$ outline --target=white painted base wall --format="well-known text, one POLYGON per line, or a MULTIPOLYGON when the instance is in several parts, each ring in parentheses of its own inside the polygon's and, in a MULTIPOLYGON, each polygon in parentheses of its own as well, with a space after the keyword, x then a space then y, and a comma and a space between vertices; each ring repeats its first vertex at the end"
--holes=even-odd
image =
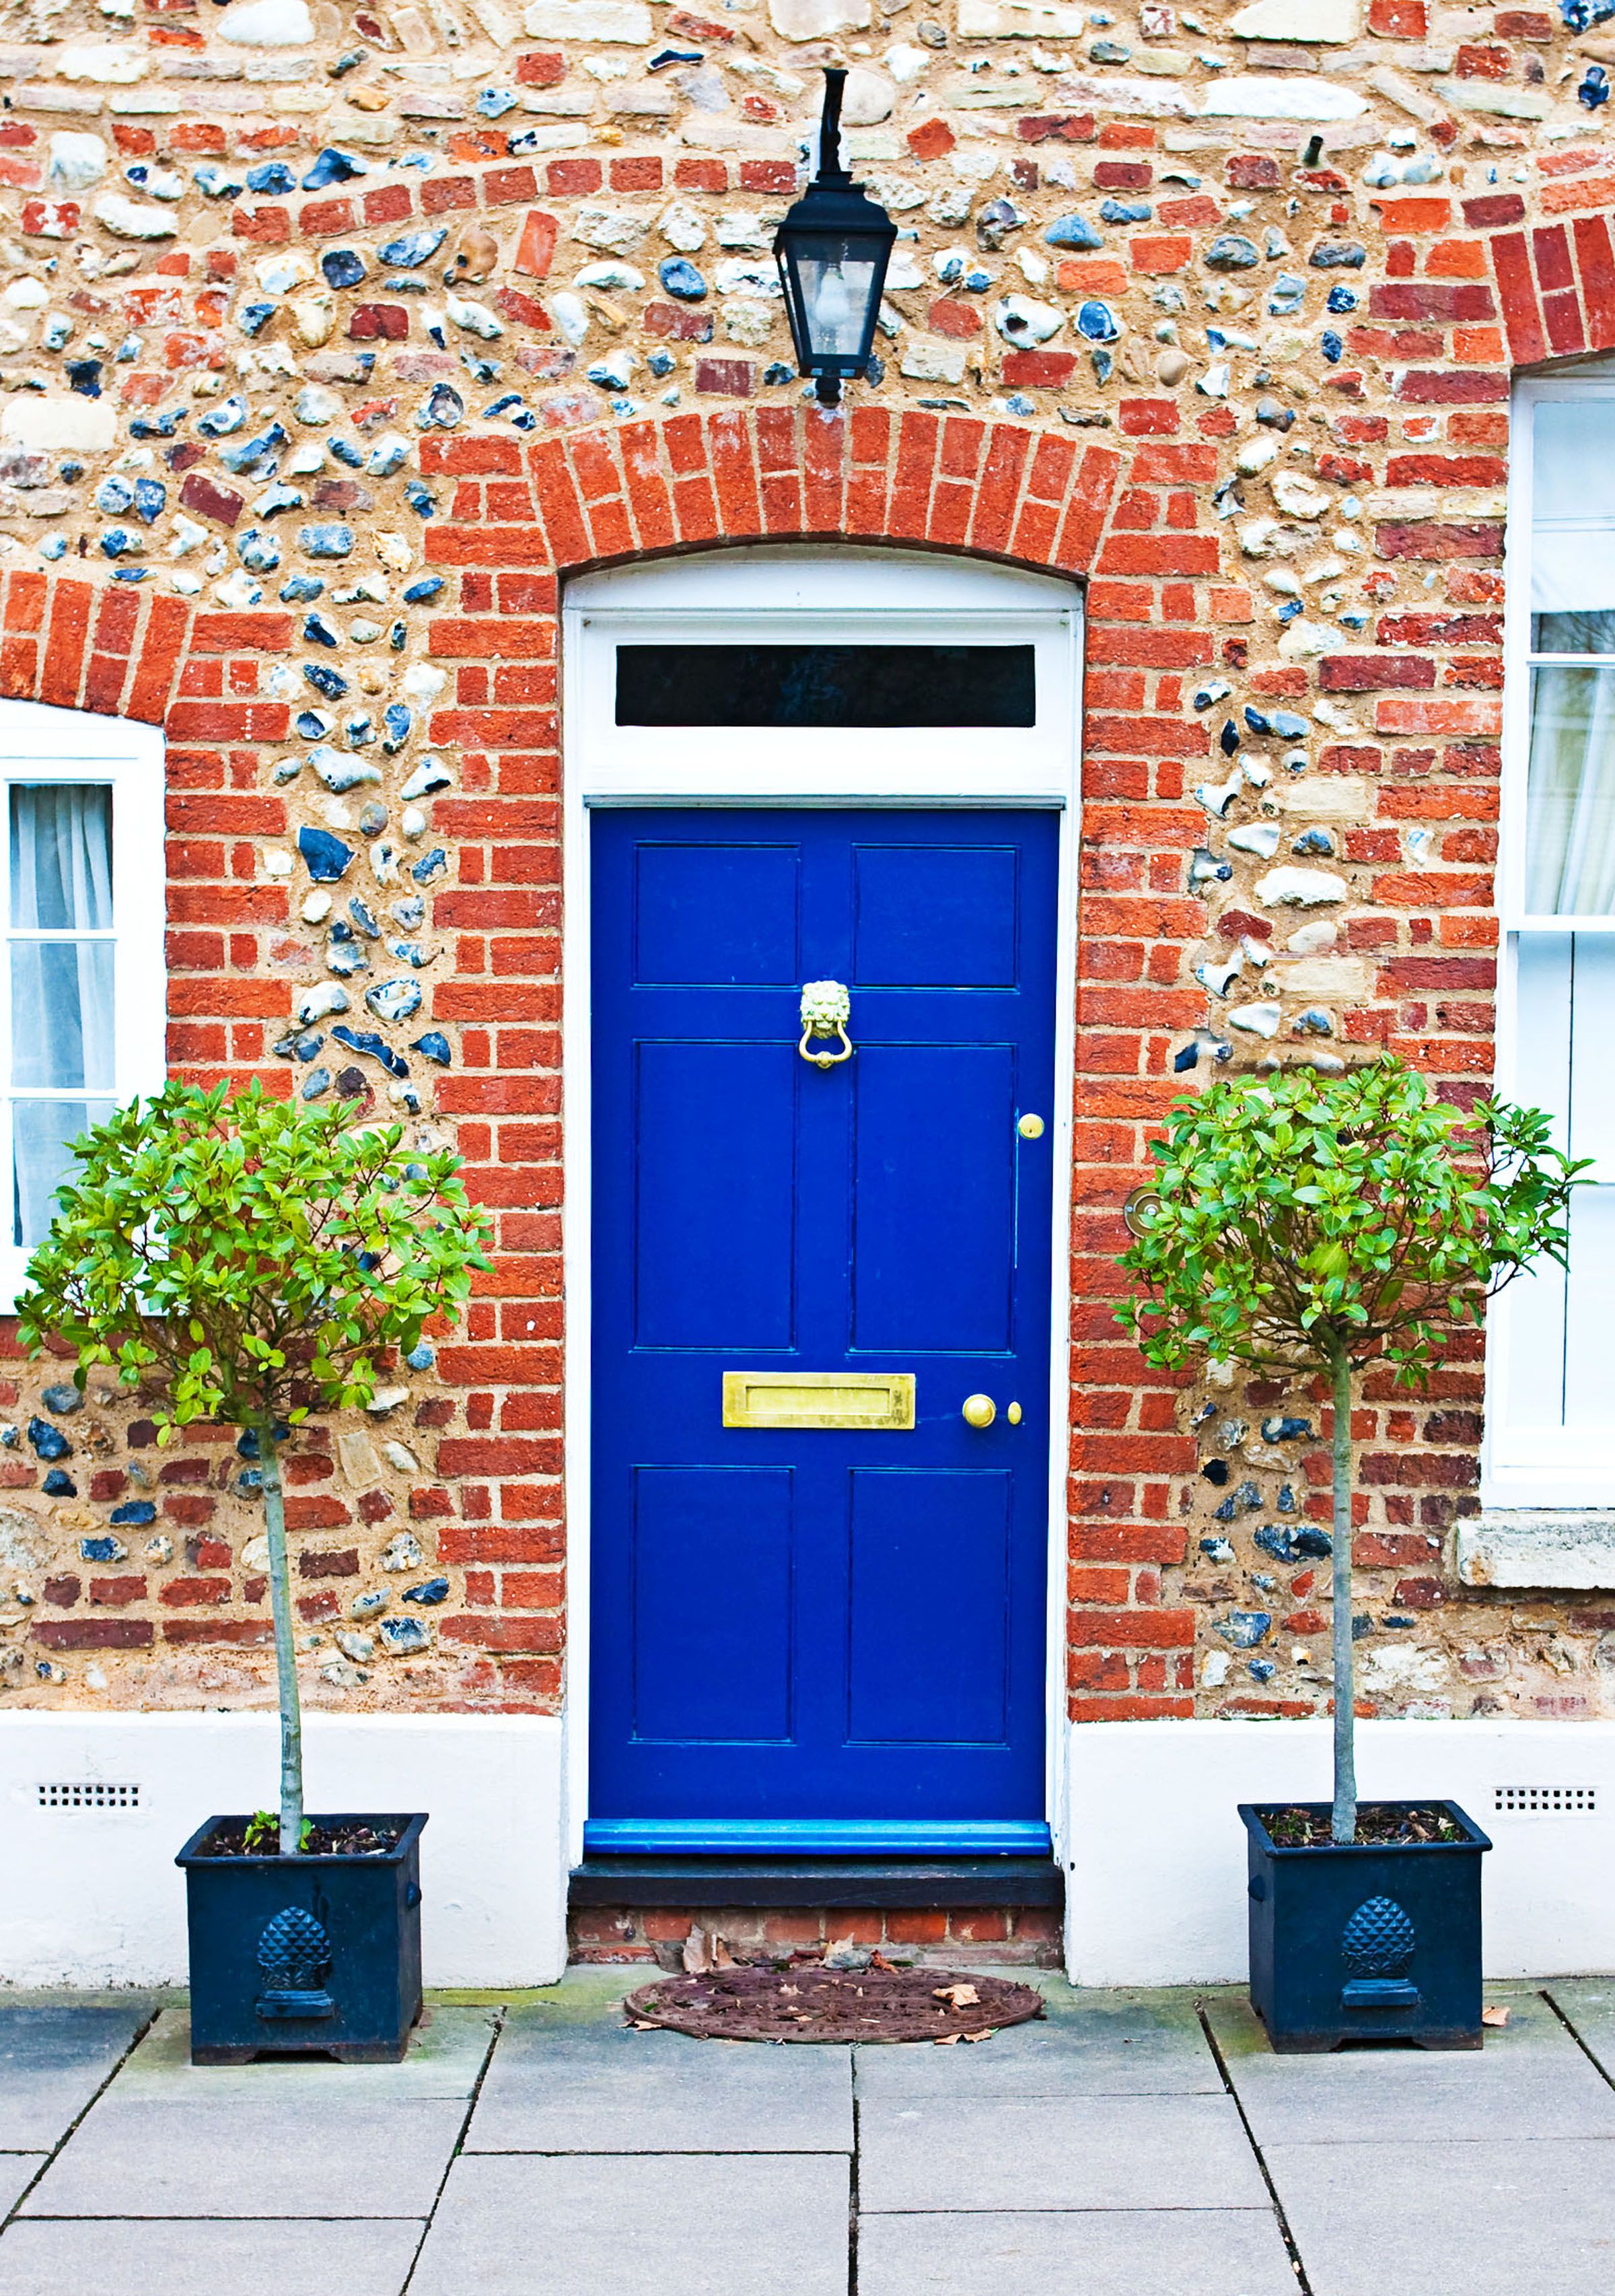
MULTIPOLYGON (((274 1799, 277 1727, 273 1715, 20 1713, 0 1720, 0 1983, 25 1987, 183 1984, 185 1975, 184 1890, 174 1855, 207 1815, 250 1809, 274 1799), (136 1808, 44 1808, 39 1789, 94 1784, 140 1787, 136 1808)), ((1234 1811, 1238 1801, 1328 1797, 1328 1723, 1164 1722, 1076 1725, 1069 1734, 1067 1967, 1076 1983, 1127 1985, 1238 1981, 1246 1974, 1245 1835, 1234 1811)), ((514 1987, 553 1982, 564 1966, 566 1869, 561 1722, 533 1717, 341 1717, 314 1714, 306 1722, 310 1808, 429 1811, 422 1848, 425 1977, 431 1986, 514 1987)), ((1389 1721, 1359 1727, 1359 1778, 1365 1796, 1447 1796, 1459 1802, 1496 1844, 1484 1862, 1487 1972, 1495 1978, 1615 1970, 1615 1723, 1389 1721), (1592 1813, 1536 1815, 1496 1808, 1498 1789, 1592 1788, 1592 1813)))
MULTIPOLYGON (((1246 1834, 1235 1811, 1238 1802, 1330 1798, 1329 1724, 1206 1720, 1072 1725, 1070 1733, 1066 1827, 1068 1970, 1074 1982, 1098 1985, 1242 1981, 1247 1975, 1246 1834)), ((1496 1845, 1482 1861, 1486 1971, 1493 1979, 1615 1971, 1615 1722, 1389 1721, 1359 1725, 1357 1773, 1363 1798, 1439 1797, 1455 1800, 1496 1845), (1592 1813, 1533 1814, 1496 1808, 1498 1789, 1592 1787, 1597 1806, 1592 1813)))
MULTIPOLYGON (((186 1970, 184 1882, 173 1857, 209 1815, 249 1811, 276 1798, 278 1727, 273 1714, 84 1714, 26 1710, 0 1718, 0 1982, 20 1987, 184 1984, 186 1970), (42 1808, 40 1786, 138 1785, 137 1808, 42 1808)), ((430 1813, 422 1841, 422 1952, 428 1986, 516 1987, 554 1981, 566 1963, 561 1722, 543 1717, 345 1717, 312 1714, 304 1722, 309 1810, 430 1813)))

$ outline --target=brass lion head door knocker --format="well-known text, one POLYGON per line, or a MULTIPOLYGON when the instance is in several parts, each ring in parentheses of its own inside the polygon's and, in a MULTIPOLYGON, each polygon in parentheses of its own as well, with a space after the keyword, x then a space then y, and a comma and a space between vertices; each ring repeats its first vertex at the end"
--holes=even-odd
POLYGON ((799 1013, 802 1032, 798 1049, 800 1056, 824 1070, 851 1058, 853 1048, 847 1033, 850 1013, 850 996, 847 986, 832 979, 804 983, 800 997, 799 1013), (810 1042, 839 1039, 840 1051, 809 1050, 810 1042))

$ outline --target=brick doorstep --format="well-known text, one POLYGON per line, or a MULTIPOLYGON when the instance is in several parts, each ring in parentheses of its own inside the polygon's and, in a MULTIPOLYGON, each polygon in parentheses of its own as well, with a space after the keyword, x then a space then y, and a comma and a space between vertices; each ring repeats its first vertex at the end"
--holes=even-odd
POLYGON ((737 1957, 813 1951, 843 1939, 930 1965, 1014 1965, 1061 1967, 1061 1914, 1049 1906, 900 1909, 815 1907, 574 1907, 569 1920, 569 1960, 574 1964, 638 1963, 671 1971, 682 1968, 684 1946, 693 1927, 722 1938, 737 1957))

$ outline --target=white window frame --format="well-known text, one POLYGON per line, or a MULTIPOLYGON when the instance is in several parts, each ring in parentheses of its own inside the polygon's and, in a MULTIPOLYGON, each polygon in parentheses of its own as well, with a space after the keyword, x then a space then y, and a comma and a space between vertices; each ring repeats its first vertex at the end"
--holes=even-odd
MULTIPOLYGON (((0 701, 0 778, 5 784, 61 783, 107 785, 111 790, 114 978, 114 1096, 119 1103, 160 1090, 166 1076, 166 880, 164 842, 164 742, 159 728, 30 702, 0 701)), ((4 902, 0 989, 0 1087, 6 1103, 0 1128, 0 1311, 12 1308, 21 1290, 29 1251, 12 1242, 12 1172, 9 845, 0 876, 0 900, 4 902)), ((3 800, 4 835, 9 840, 9 788, 3 800)))
MULTIPOLYGON (((1511 410, 1504 617, 1504 669, 1497 899, 1499 913, 1496 1078, 1500 1096, 1516 1098, 1522 1059, 1519 955, 1522 938, 1545 934, 1586 936, 1615 934, 1615 916, 1579 918, 1532 914, 1526 906, 1528 775, 1531 737, 1532 473, 1536 409, 1545 403, 1603 398, 1615 426, 1615 362, 1597 362, 1515 381, 1511 410)), ((1511 1349, 1518 1326, 1515 1287, 1508 1287, 1488 1316, 1486 1365, 1486 1431, 1482 1464, 1482 1504, 1498 1507, 1615 1508, 1615 1412, 1607 1426, 1576 1431, 1512 1427, 1504 1418, 1511 1349)))

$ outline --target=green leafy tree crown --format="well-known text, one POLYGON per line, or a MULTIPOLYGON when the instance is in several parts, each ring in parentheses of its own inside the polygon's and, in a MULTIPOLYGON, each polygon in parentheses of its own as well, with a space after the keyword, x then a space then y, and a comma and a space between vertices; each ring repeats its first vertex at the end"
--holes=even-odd
POLYGON ((1328 1378, 1332 1409, 1332 1628, 1334 1784, 1331 1839, 1343 1845, 1357 1840, 1352 1603, 1352 1407, 1360 1371, 1377 1358, 1406 1386, 1422 1386, 1445 1352, 1454 1328, 1480 1322, 1488 1298, 1537 1259, 1568 1259, 1570 1197, 1583 1169, 1551 1146, 1548 1116, 1486 1100, 1471 1114, 1435 1099, 1420 1074, 1389 1057, 1330 1078, 1308 1069, 1228 1078, 1173 1107, 1165 1139, 1152 1144, 1155 1173, 1133 1202, 1135 1240, 1119 1262, 1141 1287, 1116 1310, 1151 1364, 1170 1369, 1209 1358, 1328 1378))
MULTIPOLYGON (((475 1270, 487 1270, 490 1216, 468 1203, 452 1152, 406 1152, 399 1127, 349 1127, 340 1105, 318 1112, 266 1095, 256 1080, 239 1096, 173 1082, 153 1099, 131 1103, 72 1144, 77 1170, 60 1186, 53 1230, 32 1255, 18 1312, 20 1340, 34 1355, 64 1342, 76 1352, 78 1386, 99 1365, 151 1397, 163 1441, 176 1426, 207 1418, 253 1430, 260 1462, 281 1719, 280 1854, 295 1857, 306 1847, 300 1710, 278 1446, 286 1423, 306 1417, 310 1394, 325 1408, 364 1406, 374 1398, 381 1363, 414 1349, 430 1317, 459 1319, 475 1270)), ((247 1828, 248 1847, 260 1848, 274 1824, 263 1812, 247 1828)))
POLYGON ((238 1096, 173 1082, 153 1099, 134 1102, 78 1141, 52 1231, 33 1254, 18 1311, 20 1340, 32 1353, 64 1341, 77 1353, 79 1387, 92 1367, 111 1367, 123 1383, 153 1391, 160 1423, 215 1419, 250 1426, 307 1415, 293 1392, 311 1390, 324 1408, 364 1406, 374 1394, 381 1358, 415 1347, 429 1317, 459 1314, 476 1269, 488 1267, 488 1215, 468 1203, 453 1152, 406 1153, 399 1127, 348 1128, 340 1105, 316 1113, 266 1095, 256 1080, 238 1096))
POLYGON ((1438 1100, 1420 1073, 1389 1057, 1332 1077, 1305 1070, 1228 1078, 1173 1107, 1166 1138, 1152 1144, 1156 1169, 1135 1206, 1135 1240, 1119 1262, 1143 1287, 1117 1311, 1151 1364, 1173 1368, 1206 1357, 1300 1372, 1327 1370, 1341 1351, 1354 1370, 1379 1357, 1405 1385, 1421 1385, 1444 1352, 1453 1326, 1480 1322, 1488 1297, 1538 1257, 1567 1259, 1569 1193, 1581 1170, 1551 1146, 1545 1114, 1484 1100, 1472 1113, 1438 1100))

